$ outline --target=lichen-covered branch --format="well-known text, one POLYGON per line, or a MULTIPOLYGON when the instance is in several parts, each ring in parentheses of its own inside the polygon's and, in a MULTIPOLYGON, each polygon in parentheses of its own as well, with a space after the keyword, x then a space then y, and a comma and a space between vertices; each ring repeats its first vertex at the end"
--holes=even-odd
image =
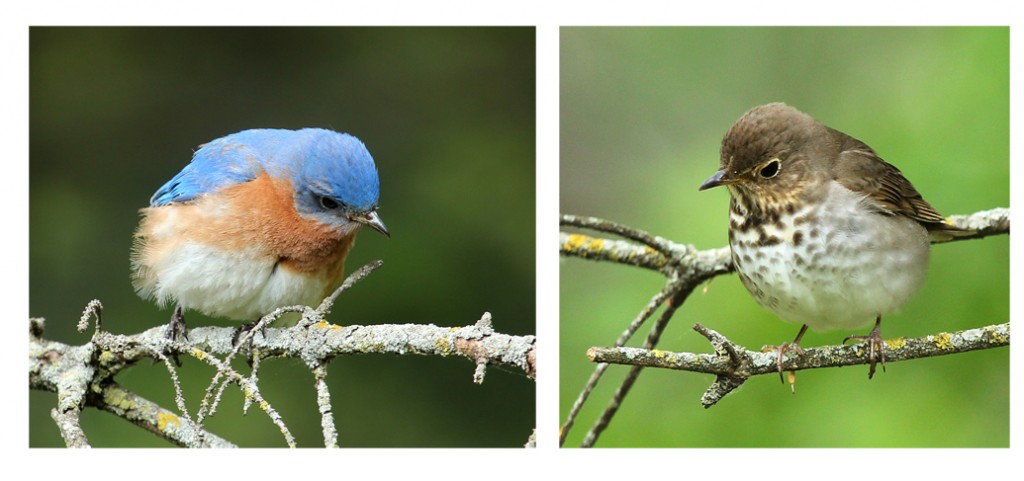
POLYGON ((55 408, 51 410, 51 416, 56 424, 66 445, 73 448, 89 448, 91 447, 85 434, 80 425, 79 410, 71 410, 64 412, 59 411, 55 408))
POLYGON ((959 236, 955 238, 941 241, 933 241, 933 243, 975 239, 996 235, 1009 234, 1010 224, 1010 212, 1008 208, 996 208, 990 210, 977 212, 972 214, 964 215, 956 215, 950 216, 947 220, 950 224, 972 232, 971 234, 959 236))
MULTIPOLYGON (((728 379, 730 389, 722 391, 721 386, 712 386, 701 403, 708 408, 752 376, 767 374, 779 374, 778 351, 753 351, 729 341, 718 333, 698 324, 693 327, 712 342, 716 353, 681 353, 650 349, 623 347, 591 347, 586 354, 592 362, 671 369, 711 374, 728 379)), ((950 333, 940 333, 914 338, 898 338, 885 340, 885 355, 887 363, 1007 346, 1010 341, 1010 324, 1006 323, 950 333)), ((782 366, 783 371, 789 371, 868 364, 869 360, 863 344, 852 344, 804 348, 804 354, 786 353, 782 366)))
POLYGON ((665 255, 670 255, 671 247, 670 242, 660 237, 653 236, 644 231, 620 224, 594 217, 579 216, 568 214, 561 215, 560 225, 565 226, 582 228, 609 233, 628 239, 639 242, 665 255))
POLYGON ((326 366, 321 365, 313 368, 314 382, 317 394, 317 402, 321 418, 321 425, 324 437, 325 447, 332 448, 337 448, 337 431, 333 417, 333 411, 328 386, 326 382, 326 366))
MULTIPOLYGON (((561 215, 560 224, 575 231, 588 230, 626 239, 607 238, 584 233, 563 231, 559 233, 559 251, 562 256, 629 265, 659 272, 666 277, 665 287, 641 312, 611 350, 620 349, 654 311, 666 306, 669 317, 676 306, 684 302, 695 286, 719 275, 733 272, 730 249, 726 247, 698 251, 694 246, 676 243, 633 228, 599 218, 570 215, 561 215)), ((950 216, 946 222, 969 231, 950 238, 933 240, 933 243, 968 240, 1009 233, 1009 208, 998 208, 973 214, 950 216)), ((607 424, 644 365, 635 365, 585 439, 583 445, 592 445, 600 432, 607 424)), ((608 366, 607 362, 595 360, 597 367, 574 404, 563 426, 560 439, 563 443, 583 404, 608 366)), ((708 407, 742 383, 742 379, 721 374, 702 400, 708 407)), ((738 362, 740 350, 714 331, 705 330, 704 334, 716 345, 716 352, 738 362)), ((644 347, 654 352, 652 343, 646 341, 644 347)), ((777 364, 773 360, 771 365, 777 373, 777 364)), ((701 358, 701 362, 709 362, 707 358, 701 358)), ((651 332, 659 330, 657 326, 651 332)), ((846 347, 853 350, 858 347, 846 347)))
POLYGON ((59 405, 50 412, 68 447, 90 447, 85 435, 78 423, 80 412, 87 407, 92 407, 112 413, 180 446, 189 447, 232 447, 232 444, 210 433, 199 433, 192 429, 192 425, 173 412, 128 391, 102 374, 106 370, 101 366, 106 356, 102 350, 97 350, 97 344, 90 342, 78 347, 43 339, 44 324, 42 319, 30 319, 29 366, 29 388, 57 392, 59 405))
MULTIPOLYGON (((645 237, 657 240, 650 243, 661 247, 656 249, 649 244, 639 244, 626 240, 599 237, 563 231, 559 233, 559 248, 562 256, 632 265, 664 273, 672 263, 699 263, 695 273, 713 272, 719 274, 730 273, 733 269, 728 247, 699 251, 692 246, 680 244, 647 234, 633 234, 628 238, 645 237)), ((972 214, 949 216, 948 222, 973 233, 935 241, 939 243, 976 239, 1010 233, 1009 208, 997 208, 972 214)), ((574 227, 586 227, 602 233, 617 235, 633 230, 620 224, 598 218, 563 215, 561 224, 574 227)))
POLYGON ((337 326, 326 321, 324 317, 339 294, 380 265, 379 260, 356 271, 318 307, 292 306, 278 309, 261 319, 254 329, 239 337, 236 328, 197 327, 171 341, 164 326, 131 335, 118 335, 101 330, 103 307, 98 301, 90 302, 79 323, 79 330, 84 331, 94 317, 96 329, 90 341, 80 346, 73 346, 45 339, 43 319, 30 319, 29 368, 29 388, 58 393, 58 404, 51 414, 69 447, 89 447, 88 440, 78 423, 79 413, 89 406, 109 411, 181 446, 188 447, 230 447, 234 445, 202 429, 204 420, 215 413, 222 393, 230 385, 238 386, 243 392, 247 407, 253 401, 279 427, 287 445, 294 447, 295 441, 282 417, 259 391, 258 366, 263 359, 283 357, 303 360, 314 374, 318 408, 323 426, 325 446, 337 446, 337 438, 326 379, 326 365, 336 356, 361 354, 411 354, 464 357, 473 363, 472 380, 482 383, 486 366, 498 365, 522 372, 531 379, 536 379, 536 349, 535 336, 516 336, 498 333, 492 327, 490 314, 485 312, 477 322, 464 327, 442 327, 419 324, 352 326, 337 326), (167 369, 175 389, 178 414, 139 397, 120 386, 114 379, 117 374, 143 360, 159 360, 167 369), (194 419, 188 412, 173 361, 178 356, 190 356, 213 367, 215 371, 194 419), (245 377, 231 367, 231 359, 245 349, 250 355, 254 371, 245 377), (296 326, 285 328, 264 328, 271 322, 288 312, 303 314, 296 326))
MULTIPOLYGON (((253 347, 265 357, 283 357, 326 360, 340 355, 369 354, 411 354, 464 357, 476 364, 500 365, 518 370, 533 380, 536 376, 534 336, 512 336, 474 325, 454 328, 414 324, 397 325, 341 326, 320 322, 309 327, 269 328, 254 338, 253 347)), ((153 352, 140 346, 161 345, 167 327, 157 327, 132 336, 106 334, 83 346, 71 346, 39 338, 30 340, 30 388, 58 393, 58 412, 78 411, 88 405, 113 412, 184 447, 230 445, 206 433, 206 444, 198 444, 185 434, 191 426, 170 411, 139 399, 124 397, 122 388, 106 385, 100 398, 86 400, 84 395, 95 381, 95 372, 115 373, 142 360, 156 358, 153 352), (123 411, 126 399, 136 408, 123 411), (93 352, 102 352, 101 356, 93 356, 93 352)), ((211 355, 226 355, 234 349, 232 342, 235 328, 200 327, 190 330, 182 353, 207 361, 211 355)))
MULTIPOLYGON (((253 337, 252 346, 263 358, 284 357, 301 359, 313 366, 340 355, 374 354, 427 355, 446 357, 462 357, 476 363, 483 359, 487 364, 505 366, 522 372, 531 379, 535 379, 535 337, 502 334, 474 325, 462 327, 441 327, 429 324, 397 324, 340 326, 321 321, 307 327, 269 328, 253 337)), ((190 330, 187 345, 218 355, 228 354, 232 349, 233 328, 201 327, 190 330)), ((142 333, 138 337, 162 337, 165 329, 161 326, 142 333)))
POLYGON ((102 390, 94 397, 92 397, 87 405, 103 410, 122 418, 175 444, 182 447, 198 448, 202 447, 231 448, 238 446, 211 433, 196 429, 193 424, 176 413, 133 393, 117 383, 112 382, 103 386, 102 390))

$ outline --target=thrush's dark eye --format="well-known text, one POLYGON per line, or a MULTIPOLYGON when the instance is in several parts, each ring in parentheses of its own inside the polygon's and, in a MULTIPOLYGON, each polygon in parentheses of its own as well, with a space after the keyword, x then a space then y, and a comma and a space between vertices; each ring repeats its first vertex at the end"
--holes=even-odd
POLYGON ((322 196, 318 198, 320 204, 324 209, 331 210, 338 208, 339 206, 338 202, 326 196, 322 196))
POLYGON ((762 178, 767 179, 771 178, 777 175, 780 169, 780 161, 777 159, 773 159, 759 169, 759 174, 762 178))

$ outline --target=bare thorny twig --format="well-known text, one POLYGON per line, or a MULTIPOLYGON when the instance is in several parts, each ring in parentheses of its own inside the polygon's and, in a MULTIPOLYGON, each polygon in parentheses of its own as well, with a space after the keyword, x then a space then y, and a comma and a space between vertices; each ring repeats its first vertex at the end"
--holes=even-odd
POLYGON ((375 261, 356 271, 316 308, 297 306, 279 308, 263 317, 253 328, 234 340, 234 329, 198 327, 171 343, 165 335, 165 326, 131 336, 115 335, 102 330, 102 306, 99 301, 90 301, 78 325, 79 331, 87 330, 90 319, 95 319, 96 327, 91 341, 83 346, 70 346, 43 339, 43 319, 31 319, 30 358, 30 387, 58 392, 58 406, 50 413, 69 447, 89 447, 88 440, 78 423, 80 410, 91 405, 111 412, 179 445, 189 447, 235 447, 232 443, 204 430, 203 422, 215 413, 223 393, 229 385, 238 386, 244 394, 246 410, 253 401, 275 423, 289 447, 296 447, 295 440, 281 416, 260 392, 258 374, 261 359, 272 357, 292 357, 302 359, 312 371, 325 446, 337 447, 338 434, 331 408, 330 393, 326 384, 327 365, 332 358, 344 354, 379 353, 418 354, 467 357, 475 363, 474 382, 482 382, 484 368, 491 363, 513 367, 535 380, 535 338, 531 336, 511 336, 493 332, 489 312, 473 325, 460 328, 408 324, 404 325, 336 326, 324 320, 337 297, 382 264, 375 261), (158 360, 166 367, 174 386, 177 414, 127 391, 113 380, 115 374, 145 358, 158 360), (216 371, 205 391, 197 414, 193 417, 187 409, 171 353, 191 356, 213 367, 216 371), (247 348, 251 349, 252 371, 247 377, 232 367, 232 360, 247 348), (266 327, 286 313, 299 313, 302 317, 294 327, 277 329, 266 327))
MULTIPOLYGON (((733 272, 729 247, 700 251, 691 246, 678 244, 639 230, 597 218, 561 215, 561 226, 620 236, 630 241, 596 237, 578 233, 560 232, 560 255, 629 265, 657 271, 666 277, 665 285, 643 308, 610 348, 590 348, 588 356, 597 365, 570 410, 560 433, 560 445, 564 443, 582 407, 611 363, 630 365, 630 370, 602 413, 583 439, 582 446, 591 448, 608 425, 644 367, 656 367, 716 374, 716 379, 700 400, 705 408, 712 406, 753 375, 778 373, 777 354, 751 351, 730 341, 718 333, 697 323, 693 328, 710 341, 715 354, 673 353, 655 350, 661 335, 671 317, 698 285, 716 276, 733 272), (663 307, 662 312, 650 329, 642 348, 623 347, 658 309, 663 307)), ((1009 345, 1009 323, 954 333, 940 333, 913 339, 887 340, 887 362, 1009 345)), ((855 364, 869 363, 862 345, 839 345, 805 350, 804 356, 786 358, 783 368, 788 371, 855 364)), ((972 235, 959 237, 956 241, 1009 233, 1009 209, 1000 208, 968 215, 950 217, 948 221, 956 226, 974 231, 972 235)))

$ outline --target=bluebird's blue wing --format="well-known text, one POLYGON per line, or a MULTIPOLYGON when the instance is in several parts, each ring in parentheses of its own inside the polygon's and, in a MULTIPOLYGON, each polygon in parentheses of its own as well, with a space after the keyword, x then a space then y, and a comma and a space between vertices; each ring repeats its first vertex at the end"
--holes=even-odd
POLYGON ((249 130, 226 136, 202 145, 195 153, 191 162, 180 172, 156 191, 150 200, 150 207, 162 206, 174 202, 188 202, 204 194, 213 193, 224 187, 254 180, 262 170, 260 154, 248 142, 254 135, 259 136, 267 131, 249 130))

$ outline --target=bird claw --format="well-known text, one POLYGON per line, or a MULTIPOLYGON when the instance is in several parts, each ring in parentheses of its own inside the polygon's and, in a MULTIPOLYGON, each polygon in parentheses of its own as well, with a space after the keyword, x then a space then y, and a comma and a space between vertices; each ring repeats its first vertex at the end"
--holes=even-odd
MULTIPOLYGON (((777 366, 781 381, 784 385, 786 381, 783 375, 783 367, 784 355, 786 351, 791 350, 795 351, 798 355, 802 356, 805 352, 798 344, 808 329, 808 325, 803 325, 797 335, 792 342, 786 343, 779 346, 764 346, 761 352, 766 352, 772 350, 778 350, 777 366)), ((791 389, 795 394, 795 371, 790 371, 790 383, 791 389)))
MULTIPOLYGON (((232 341, 232 346, 239 346, 241 339, 258 325, 259 320, 243 324, 237 328, 233 336, 232 341)), ((251 368, 253 365, 253 340, 255 335, 248 337, 246 344, 244 347, 246 355, 246 362, 251 368)), ((266 335, 266 328, 264 325, 258 332, 261 334, 266 335)))
MULTIPOLYGON (((799 345, 797 342, 788 342, 778 346, 766 346, 762 347, 762 352, 776 351, 778 352, 777 363, 777 367, 780 377, 781 382, 785 383, 783 364, 784 366, 784 358, 786 351, 794 351, 798 356, 802 356, 805 352, 799 345)), ((795 383, 795 376, 791 370, 791 378, 795 383)))
MULTIPOLYGON (((174 344, 179 339, 188 339, 186 323, 182 308, 179 304, 174 310, 167 326, 165 337, 169 342, 169 344, 174 344)), ((168 344, 167 352, 173 360, 176 366, 181 367, 181 363, 177 355, 168 344)))
POLYGON ((850 335, 843 340, 843 344, 853 340, 861 342, 865 342, 868 344, 869 372, 869 379, 873 378, 876 369, 876 365, 880 363, 882 367, 883 372, 885 372, 885 351, 886 343, 882 338, 880 332, 880 323, 876 323, 875 327, 868 335, 864 336, 850 335), (878 354, 876 358, 876 350, 878 354))
POLYGON ((187 326, 182 308, 180 305, 175 308, 169 321, 168 322, 168 328, 165 336, 169 341, 173 342, 180 338, 178 336, 187 340, 187 326))

